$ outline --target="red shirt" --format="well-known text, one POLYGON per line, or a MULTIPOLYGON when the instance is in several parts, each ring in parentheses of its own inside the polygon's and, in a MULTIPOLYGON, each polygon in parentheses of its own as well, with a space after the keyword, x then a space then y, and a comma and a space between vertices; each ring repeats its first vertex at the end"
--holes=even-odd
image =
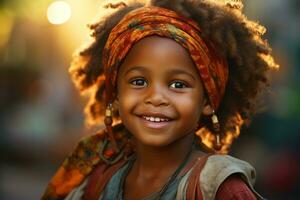
POLYGON ((254 194, 244 181, 237 175, 232 175, 224 181, 220 186, 217 192, 216 196, 216 200, 255 200, 257 199, 254 194))

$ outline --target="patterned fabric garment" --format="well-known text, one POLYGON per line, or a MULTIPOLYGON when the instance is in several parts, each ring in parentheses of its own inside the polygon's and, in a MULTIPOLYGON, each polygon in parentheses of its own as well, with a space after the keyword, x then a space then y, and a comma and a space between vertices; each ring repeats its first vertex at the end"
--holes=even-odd
MULTIPOLYGON (((126 174, 126 170, 127 170, 129 166, 128 163, 127 163, 114 174, 106 186, 104 190, 100 195, 98 200, 123 200, 123 192, 122 188, 124 183, 124 178, 126 174)), ((188 172, 184 174, 179 176, 172 182, 170 184, 163 196, 162 195, 161 200, 167 200, 182 199, 180 198, 186 194, 182 194, 178 193, 178 189, 180 184, 184 184, 185 185, 189 174, 191 174, 188 172)), ((86 189, 87 183, 90 180, 87 178, 82 184, 77 187, 72 191, 69 194, 65 199, 66 200, 82 200, 86 189)), ((157 194, 159 193, 154 193, 140 200, 156 200, 157 198, 157 194)))
MULTIPOLYGON (((106 137, 107 133, 103 130, 94 135, 83 138, 81 140, 77 145, 72 153, 67 157, 63 163, 59 168, 51 180, 46 189, 46 190, 41 199, 44 200, 56 200, 63 199, 76 187, 82 183, 95 167, 98 164, 102 163, 107 168, 111 167, 106 165, 105 165, 99 154, 102 154, 108 158, 112 157, 113 158, 120 156, 118 155, 111 155, 111 151, 112 147, 111 143, 105 146, 106 137)), ((124 146, 129 137, 123 131, 115 131, 119 127, 115 126, 114 135, 117 141, 119 146, 124 146)), ((121 156, 125 157, 132 155, 132 148, 126 146, 122 148, 121 156)))
MULTIPOLYGON (((227 200, 231 199, 240 200, 264 200, 254 189, 253 186, 255 179, 255 172, 253 167, 244 161, 229 156, 219 155, 211 155, 207 161, 200 175, 199 175, 202 194, 202 198, 196 199, 199 200, 203 199, 206 200, 227 200)), ((97 200, 123 200, 123 193, 122 189, 124 178, 126 175, 126 171, 130 166, 127 164, 122 167, 114 174, 97 200)), ((193 167, 191 169, 183 173, 174 180, 169 186, 165 193, 161 198, 161 200, 187 200, 187 186, 189 182, 189 177, 192 176, 193 167)), ((81 200, 84 195, 86 185, 87 185, 88 177, 81 185, 76 188, 67 196, 65 200, 81 200)), ((142 199, 143 200, 155 200, 156 194, 158 193, 154 193, 142 199)))
MULTIPOLYGON (((67 200, 80 200, 90 174, 95 170, 98 165, 106 166, 108 170, 115 165, 109 166, 105 165, 99 156, 100 152, 104 150, 104 156, 109 151, 111 147, 110 145, 104 146, 105 136, 105 131, 101 131, 94 135, 83 138, 78 144, 72 153, 63 163, 51 180, 41 200, 57 200, 64 199, 68 196, 67 200)), ((246 162, 237 159, 230 156, 218 155, 213 155, 208 158, 199 178, 203 195, 203 199, 214 199, 217 191, 223 181, 232 174, 240 174, 244 182, 241 181, 233 187, 230 186, 232 191, 236 191, 240 190, 250 192, 249 187, 258 199, 264 199, 257 194, 253 188, 256 176, 254 168, 246 162), (241 186, 245 181, 246 185, 241 186)), ((186 199, 186 192, 190 171, 182 174, 183 175, 177 188, 177 195, 176 199, 181 200, 186 199)), ((120 146, 124 141, 128 139, 126 135, 119 135, 124 132, 115 130, 114 131, 115 136, 118 140, 117 141, 120 146)), ((221 196, 232 195, 228 193, 228 187, 225 187, 224 192, 221 196)), ((133 152, 128 151, 124 156, 130 157, 133 152)), ((247 200, 252 198, 243 198, 247 200)), ((125 153, 127 149, 123 149, 125 153)), ((118 155, 114 155, 116 158, 118 155)), ((243 194, 247 194, 244 191, 243 194)))
POLYGON ((188 52, 198 70, 208 96, 212 107, 216 110, 218 107, 224 94, 226 84, 228 77, 228 68, 226 59, 218 55, 212 43, 207 39, 201 38, 201 30, 195 21, 179 15, 173 11, 158 7, 150 6, 148 7, 143 7, 129 12, 112 30, 109 36, 103 51, 102 59, 104 68, 106 93, 106 104, 111 103, 115 96, 116 79, 119 67, 126 55, 134 44, 147 36, 156 35, 172 39, 174 40, 184 47, 188 52))

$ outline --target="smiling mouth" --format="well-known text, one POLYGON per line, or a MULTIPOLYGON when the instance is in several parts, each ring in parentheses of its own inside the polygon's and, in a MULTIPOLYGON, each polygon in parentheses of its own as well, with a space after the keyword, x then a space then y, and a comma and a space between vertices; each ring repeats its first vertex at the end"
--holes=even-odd
POLYGON ((169 118, 160 117, 146 116, 142 115, 144 116, 140 116, 138 117, 142 120, 142 124, 147 128, 154 129, 160 129, 165 128, 170 125, 173 120, 169 118))
POLYGON ((167 122, 171 120, 168 118, 155 117, 149 116, 140 116, 144 119, 147 120, 147 121, 160 123, 161 122, 167 122))

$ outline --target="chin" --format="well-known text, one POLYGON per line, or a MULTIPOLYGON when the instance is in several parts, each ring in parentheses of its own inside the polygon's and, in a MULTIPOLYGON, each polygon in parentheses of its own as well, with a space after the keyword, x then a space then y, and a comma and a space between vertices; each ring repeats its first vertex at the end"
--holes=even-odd
POLYGON ((136 139, 139 143, 144 145, 146 146, 160 148, 165 147, 175 142, 175 140, 171 140, 167 138, 164 138, 156 136, 151 137, 151 136, 147 138, 136 138, 136 139))

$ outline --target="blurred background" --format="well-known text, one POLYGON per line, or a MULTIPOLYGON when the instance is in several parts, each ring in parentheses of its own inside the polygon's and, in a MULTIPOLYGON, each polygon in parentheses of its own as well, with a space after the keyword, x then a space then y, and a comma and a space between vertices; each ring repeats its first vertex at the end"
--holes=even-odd
MULTIPOLYGON (((88 39, 89 33, 86 24, 91 23, 99 10, 99 0, 68 0, 64 1, 46 0, 0 0, 0 153, 1 157, 0 168, 0 200, 27 200, 39 199, 51 177, 81 136, 94 133, 84 128, 84 120, 82 112, 85 101, 79 96, 72 83, 68 74, 68 69, 74 50, 88 39)), ((267 27, 268 31, 265 37, 270 43, 277 61, 281 66, 280 72, 272 74, 272 87, 269 94, 265 97, 266 107, 266 112, 256 116, 251 126, 242 129, 241 136, 235 141, 230 154, 247 161, 256 167, 258 175, 256 189, 265 197, 269 199, 300 199, 300 69, 299 65, 300 61, 300 0, 244 0, 246 13, 249 18, 260 22, 267 27)))

